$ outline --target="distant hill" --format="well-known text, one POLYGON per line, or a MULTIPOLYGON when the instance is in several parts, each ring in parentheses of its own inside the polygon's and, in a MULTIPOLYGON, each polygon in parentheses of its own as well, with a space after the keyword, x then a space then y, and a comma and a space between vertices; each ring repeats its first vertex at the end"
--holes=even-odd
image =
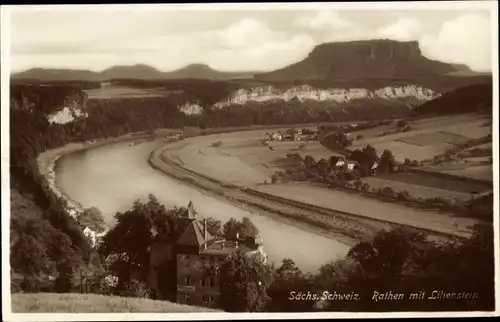
POLYGON ((365 41, 358 41, 327 43, 316 46, 304 60, 275 71, 255 75, 254 78, 258 80, 275 81, 285 81, 315 79, 331 80, 336 79, 412 79, 450 74, 456 72, 473 74, 466 65, 449 64, 429 59, 422 55, 418 41, 403 42, 388 40, 367 40, 365 41))
POLYGON ((23 79, 24 80, 56 81, 98 81, 100 78, 100 74, 98 73, 87 70, 59 69, 32 68, 26 71, 21 72, 10 75, 12 79, 17 80, 23 79))
POLYGON ((192 64, 188 66, 175 71, 164 73, 164 78, 169 79, 205 79, 218 80, 239 79, 252 78, 255 73, 249 72, 226 72, 218 71, 213 69, 207 65, 203 64, 192 64))
POLYGON ((145 299, 114 296, 107 296, 95 294, 78 294, 36 293, 31 294, 12 294, 12 313, 115 313, 119 312, 142 313, 186 313, 209 312, 217 312, 217 310, 207 308, 185 305, 164 301, 145 299))
POLYGON ((459 88, 453 90, 445 93, 441 96, 422 105, 414 109, 414 113, 418 115, 433 114, 477 113, 475 112, 492 114, 493 87, 491 82, 487 83, 477 84, 459 88))
POLYGON ((125 66, 114 66, 103 71, 99 73, 99 80, 122 79, 126 78, 141 79, 161 79, 164 77, 164 73, 150 66, 142 64, 135 64, 137 65, 125 66))
POLYGON ((204 64, 193 64, 177 70, 169 72, 163 72, 150 66, 142 64, 122 66, 114 66, 99 72, 95 72, 87 70, 57 69, 34 68, 23 72, 12 74, 11 79, 16 80, 47 81, 103 81, 117 79, 161 80, 162 79, 204 79, 217 80, 240 79, 252 78, 254 73, 250 72, 225 72, 215 70, 204 64))

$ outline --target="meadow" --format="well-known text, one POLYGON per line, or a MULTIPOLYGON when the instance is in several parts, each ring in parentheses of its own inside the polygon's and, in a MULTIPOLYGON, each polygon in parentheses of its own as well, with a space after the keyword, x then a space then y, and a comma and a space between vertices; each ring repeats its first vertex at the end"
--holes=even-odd
POLYGON ((457 176, 475 179, 489 181, 493 182, 493 168, 491 164, 489 165, 483 165, 471 167, 461 168, 463 169, 441 170, 441 172, 457 176))
POLYGON ((270 128, 259 130, 216 134, 191 138, 172 144, 165 151, 166 157, 193 171, 203 174, 217 180, 242 186, 247 186, 269 182, 272 175, 277 171, 283 170, 282 165, 287 161, 287 154, 294 153, 311 156, 318 160, 322 158, 328 159, 331 155, 339 155, 323 147, 318 141, 285 141, 281 142, 273 141, 266 145, 262 142, 267 138, 266 133, 271 132, 270 128))
POLYGON ((152 97, 158 97, 165 96, 176 91, 169 91, 161 87, 157 88, 138 88, 130 87, 122 85, 104 85, 100 88, 90 89, 84 91, 87 93, 89 99, 100 99, 123 98, 152 97))
POLYGON ((349 149, 353 150, 371 144, 380 154, 386 149, 390 149, 397 161, 402 162, 407 158, 420 161, 429 160, 435 156, 443 153, 457 145, 467 142, 469 140, 483 137, 491 133, 491 127, 485 125, 487 117, 481 115, 468 114, 412 120, 407 124, 411 127, 411 131, 395 133, 396 128, 396 124, 389 125, 363 131, 355 132, 355 136, 361 135, 363 138, 359 140, 355 140, 349 149), (382 135, 384 132, 392 134, 382 135))
POLYGON ((436 197, 446 198, 451 199, 455 199, 465 201, 469 199, 474 196, 473 194, 464 192, 456 191, 425 186, 417 184, 394 180, 377 177, 365 177, 361 181, 368 183, 371 188, 380 188, 391 187, 394 191, 396 193, 403 191, 407 191, 411 196, 418 198, 422 198, 426 199, 436 197))
POLYGON ((450 196, 454 193, 474 194, 488 191, 492 189, 491 185, 483 183, 475 183, 464 181, 458 178, 454 179, 441 177, 430 174, 422 173, 411 173, 397 172, 399 173, 381 174, 377 175, 375 179, 381 179, 392 182, 399 183, 404 183, 430 189, 437 189, 449 191, 450 196))
POLYGON ((282 183, 284 184, 261 185, 253 189, 266 193, 272 194, 280 197, 318 206, 351 213, 367 217, 427 229, 449 233, 462 233, 467 234, 471 226, 477 222, 473 219, 460 217, 442 213, 414 208, 403 205, 379 201, 346 191, 341 191, 310 184, 296 183, 282 183))
POLYGON ((122 313, 186 313, 209 312, 216 312, 218 311, 206 308, 184 305, 165 301, 161 301, 128 297, 109 296, 94 294, 75 294, 67 293, 63 294, 53 293, 35 293, 33 294, 12 294, 11 301, 11 309, 13 313, 122 313))

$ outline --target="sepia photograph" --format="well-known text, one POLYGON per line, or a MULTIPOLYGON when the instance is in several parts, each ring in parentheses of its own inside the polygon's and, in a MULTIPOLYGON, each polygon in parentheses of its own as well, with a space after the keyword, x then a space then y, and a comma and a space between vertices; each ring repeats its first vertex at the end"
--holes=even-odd
POLYGON ((498 8, 497 1, 194 4, 6 5, 1 6, 2 140, 2 309, 5 321, 249 319, 363 317, 492 316, 498 315, 498 174, 498 8))

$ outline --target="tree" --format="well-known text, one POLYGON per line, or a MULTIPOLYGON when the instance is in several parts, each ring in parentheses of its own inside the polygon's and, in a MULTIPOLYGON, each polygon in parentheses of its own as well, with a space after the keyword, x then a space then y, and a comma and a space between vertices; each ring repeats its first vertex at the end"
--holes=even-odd
POLYGON ((100 233, 104 232, 106 228, 106 224, 103 217, 102 213, 97 208, 93 207, 86 209, 82 212, 78 214, 76 218, 79 224, 92 230, 96 232, 96 233, 100 233))
POLYGON ((207 222, 207 230, 209 234, 215 237, 221 237, 223 236, 222 227, 221 221, 216 219, 212 217, 208 217, 210 218, 206 218, 207 222))
POLYGON ((318 171, 320 174, 324 174, 328 172, 329 172, 330 169, 328 161, 326 159, 322 159, 318 161, 317 166, 318 171))
POLYGON ((399 128, 403 128, 407 126, 408 124, 409 123, 405 120, 399 120, 397 123, 397 127, 399 128))
POLYGON ((238 234, 239 226, 238 228, 239 224, 238 221, 234 218, 230 218, 223 226, 222 231, 223 229, 223 234, 224 238, 228 239, 232 239, 236 237, 237 232, 238 234))
POLYGON ((376 149, 372 146, 368 144, 364 149, 363 151, 367 154, 369 163, 370 162, 376 162, 379 160, 376 149))
POLYGON ((396 162, 394 157, 391 151, 387 149, 385 149, 380 159, 380 163, 379 170, 380 171, 384 173, 391 173, 393 172, 396 165, 396 162))
POLYGON ((250 238, 256 237, 259 233, 258 229, 257 228, 251 221, 248 217, 243 217, 243 218, 238 228, 239 232, 239 236, 244 239, 248 237, 252 237, 250 238))
POLYGON ((354 185, 357 190, 361 190, 362 186, 363 186, 363 182, 361 180, 357 179, 354 183, 354 185))
POLYGON ((411 197, 408 191, 406 190, 402 190, 397 193, 397 197, 398 199, 403 201, 407 201, 411 199, 411 197))
POLYGON ((269 288, 268 293, 272 300, 268 307, 268 311, 281 312, 304 312, 311 311, 314 303, 314 301, 306 300, 291 300, 290 296, 301 294, 298 292, 306 293, 313 290, 314 285, 313 276, 310 274, 303 274, 292 259, 284 259, 281 266, 274 271, 274 277, 273 282, 269 288))
POLYGON ((259 257, 246 255, 243 251, 239 251, 230 255, 220 266, 220 305, 225 311, 232 312, 254 312, 263 311, 270 300, 267 291, 273 279, 272 268, 263 263, 259 257))
POLYGON ((183 212, 184 208, 176 208, 168 210, 162 205, 158 201, 153 195, 149 195, 149 199, 147 203, 143 203, 136 201, 131 209, 123 213, 117 213, 115 217, 117 221, 116 225, 104 235, 102 242, 99 247, 99 251, 103 258, 107 258, 111 255, 117 256, 115 263, 111 263, 111 270, 120 272, 121 278, 119 283, 123 286, 129 282, 130 274, 132 269, 137 269, 145 279, 149 272, 150 256, 150 249, 153 242, 159 240, 171 241, 176 234, 177 230, 177 219, 183 212))
POLYGON ((306 168, 311 168, 315 166, 316 166, 316 162, 313 157, 312 157, 308 155, 308 156, 305 157, 303 162, 306 168))

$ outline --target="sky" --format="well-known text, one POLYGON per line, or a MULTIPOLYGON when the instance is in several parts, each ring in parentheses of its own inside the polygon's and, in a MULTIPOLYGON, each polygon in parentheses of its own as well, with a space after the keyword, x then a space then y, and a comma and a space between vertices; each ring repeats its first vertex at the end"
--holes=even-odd
POLYGON ((327 42, 376 39, 390 39, 402 41, 418 40, 422 53, 429 58, 451 63, 465 64, 475 71, 491 71, 492 51, 491 37, 492 27, 490 10, 482 8, 468 8, 450 5, 437 8, 414 8, 407 6, 403 9, 382 6, 368 9, 359 6, 352 8, 323 4, 307 7, 273 7, 263 4, 248 7, 221 5, 209 7, 186 6, 182 7, 146 5, 106 6, 14 6, 10 12, 10 32, 11 70, 15 72, 37 67, 83 69, 98 71, 116 65, 146 64, 164 71, 171 71, 193 63, 206 64, 215 69, 226 71, 266 71, 281 68, 305 58, 316 45, 327 42))

